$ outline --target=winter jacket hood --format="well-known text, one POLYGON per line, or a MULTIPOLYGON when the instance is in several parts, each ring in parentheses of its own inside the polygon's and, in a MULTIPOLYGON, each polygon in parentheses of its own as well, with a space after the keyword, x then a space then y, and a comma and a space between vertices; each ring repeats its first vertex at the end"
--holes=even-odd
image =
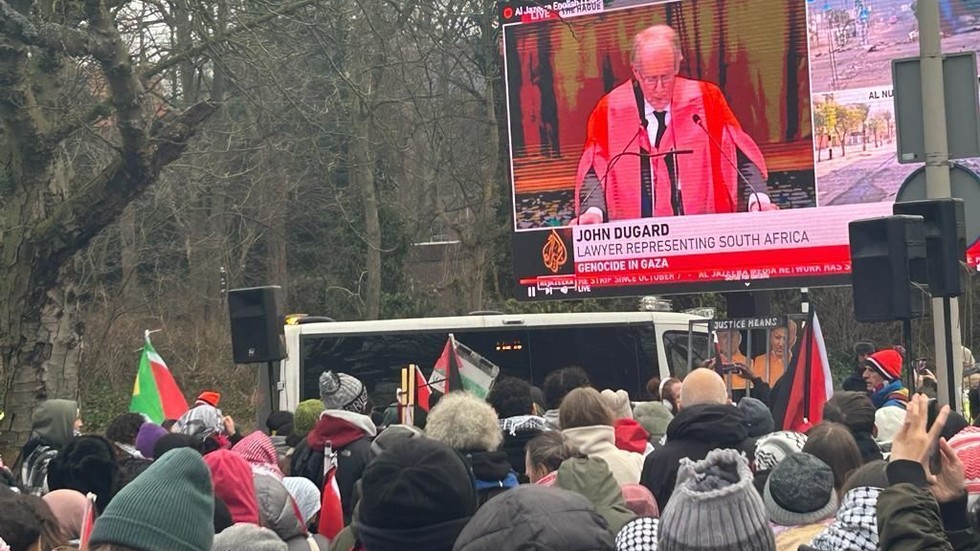
POLYGON ((748 438, 748 429, 746 420, 743 412, 734 406, 713 404, 701 404, 682 409, 674 418, 668 426, 666 434, 668 444, 673 440, 693 440, 701 442, 714 443, 719 447, 735 445, 748 438))
POLYGON ((454 551, 498 551, 504 549, 519 549, 523 551, 611 551, 615 549, 614 539, 605 520, 582 495, 564 490, 533 485, 524 485, 498 496, 483 506, 461 532, 454 547, 454 551))
POLYGON ((297 505, 283 484, 274 477, 264 474, 254 474, 254 483, 262 526, 271 529, 282 540, 286 543, 289 551, 310 551, 317 548, 326 551, 329 547, 329 541, 321 536, 309 534, 297 505), (308 541, 309 537, 313 539, 313 546, 308 541))
POLYGON ((647 452, 649 434, 643 426, 634 419, 623 418, 616 420, 614 428, 615 440, 616 447, 622 450, 630 452, 643 454, 647 452))
POLYGON ((564 461, 557 471, 557 480, 555 486, 580 494, 588 499, 594 506, 599 514, 607 521, 611 533, 614 537, 635 515, 626 505, 622 491, 605 461, 597 457, 592 458, 574 458, 564 461))
POLYGON ((298 509, 284 485, 278 480, 268 475, 260 474, 254 474, 254 481, 255 492, 259 510, 261 525, 271 529, 285 542, 297 537, 306 537, 307 531, 302 521, 298 509))
POLYGON ((600 457, 607 463, 618 485, 638 483, 644 459, 643 455, 622 450, 615 446, 615 432, 613 426, 597 425, 563 430, 563 434, 585 455, 591 457, 600 457))
POLYGON ((322 451, 329 441, 334 449, 342 448, 355 441, 364 438, 372 438, 376 436, 377 430, 372 420, 368 416, 342 410, 326 410, 321 415, 319 420, 307 437, 307 443, 313 450, 322 451))
POLYGON ((32 417, 32 429, 36 436, 45 440, 48 444, 60 447, 64 446, 74 434, 74 424, 79 412, 77 403, 70 400, 53 399, 42 402, 34 411, 32 417))
POLYGON ((251 468, 244 458, 229 450, 219 449, 204 456, 204 461, 208 466, 211 473, 215 496, 221 499, 227 507, 235 523, 244 523, 259 524, 259 512, 252 472, 251 468))
POLYGON ((640 423, 649 434, 649 441, 653 444, 657 444, 664 435, 669 424, 674 416, 665 404, 661 402, 642 402, 636 404, 633 409, 634 419, 640 423))
POLYGON ((511 467, 505 452, 470 452, 464 454, 470 464, 476 479, 476 487, 479 491, 481 486, 490 487, 512 487, 517 485, 517 478, 511 467))

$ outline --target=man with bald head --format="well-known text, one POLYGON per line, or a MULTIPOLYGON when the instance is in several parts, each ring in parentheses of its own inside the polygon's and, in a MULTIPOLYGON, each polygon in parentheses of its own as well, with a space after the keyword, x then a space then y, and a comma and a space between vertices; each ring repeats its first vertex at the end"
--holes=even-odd
POLYGON ((750 457, 754 457, 754 442, 749 438, 747 421, 742 411, 731 404, 725 383, 713 369, 700 368, 692 371, 685 377, 681 388, 680 409, 667 427, 665 445, 646 456, 640 482, 654 493, 661 510, 665 508, 674 489, 678 467, 681 459, 685 457, 696 461, 704 459, 712 449, 734 449, 745 452, 750 457))
POLYGON ((631 58, 631 78, 601 98, 589 118, 585 150, 580 160, 576 183, 576 224, 592 224, 615 220, 677 215, 736 212, 746 179, 757 193, 749 194, 748 210, 766 210, 776 208, 765 193, 768 175, 764 157, 755 142, 742 128, 717 85, 677 75, 683 59, 678 32, 666 25, 654 25, 635 35, 631 58), (675 150, 692 150, 688 154, 660 155, 675 150))

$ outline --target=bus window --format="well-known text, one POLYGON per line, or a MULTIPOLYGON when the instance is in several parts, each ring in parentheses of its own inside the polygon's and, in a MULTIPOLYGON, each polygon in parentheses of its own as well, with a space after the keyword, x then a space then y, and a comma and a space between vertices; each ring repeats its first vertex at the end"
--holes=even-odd
MULTIPOLYGON (((668 361, 671 376, 682 379, 688 374, 688 352, 689 336, 688 332, 678 331, 666 331, 663 336, 665 355, 668 361)), ((710 359, 708 339, 705 333, 695 333, 693 337, 693 359, 692 364, 694 368, 699 367, 704 362, 710 359)))
MULTIPOLYGON (((652 324, 470 330, 453 332, 457 341, 467 346, 500 368, 500 376, 517 376, 540 386, 549 372, 571 365, 578 365, 586 369, 596 388, 623 388, 636 398, 649 377, 656 373, 656 340, 652 324)), ((301 356, 301 400, 319 397, 318 382, 320 373, 327 369, 352 374, 365 383, 375 404, 380 405, 394 401, 400 378, 400 369, 414 362, 428 375, 442 352, 448 338, 447 331, 334 336, 328 335, 303 335, 300 340, 301 356)))

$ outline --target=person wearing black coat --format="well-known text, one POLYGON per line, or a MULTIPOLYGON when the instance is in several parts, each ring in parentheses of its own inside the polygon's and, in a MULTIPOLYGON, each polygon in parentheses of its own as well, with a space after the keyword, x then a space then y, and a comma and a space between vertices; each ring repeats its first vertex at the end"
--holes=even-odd
POLYGON ((684 380, 681 390, 681 409, 668 426, 665 445, 647 456, 642 470, 640 483, 648 488, 656 498, 661 512, 665 509, 673 492, 680 460, 685 457, 695 461, 704 459, 712 449, 734 449, 744 452, 750 457, 754 456, 754 441, 749 437, 747 421, 743 412, 729 403, 724 381, 713 370, 701 368, 693 371, 684 380))

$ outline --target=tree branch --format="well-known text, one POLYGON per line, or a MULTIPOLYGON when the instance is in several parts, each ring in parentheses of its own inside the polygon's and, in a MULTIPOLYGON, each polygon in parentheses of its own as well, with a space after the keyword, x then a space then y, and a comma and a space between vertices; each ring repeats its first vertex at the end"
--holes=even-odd
POLYGON ((281 9, 273 11, 218 34, 196 45, 146 68, 142 73, 142 78, 147 79, 171 68, 188 59, 201 54, 215 46, 227 41, 242 32, 256 28, 274 19, 320 2, 322 0, 299 0, 285 5, 281 9))
POLYGON ((43 122, 43 116, 36 100, 28 73, 28 63, 27 48, 0 37, 0 114, 7 132, 7 139, 16 151, 14 171, 15 178, 23 179, 25 169, 35 173, 42 173, 51 161, 41 137, 43 122))
POLYGON ((80 187, 75 194, 57 207, 47 218, 38 223, 32 235, 32 242, 40 262, 35 262, 39 284, 44 285, 57 276, 58 267, 106 227, 115 222, 127 205, 157 180, 164 167, 178 158, 186 149, 190 140, 216 109, 216 104, 206 101, 194 105, 156 128, 150 141, 154 146, 151 151, 144 151, 146 157, 134 159, 128 154, 119 156, 91 181, 80 187))
POLYGON ((28 17, 11 7, 6 0, 0 0, 0 34, 6 36, 23 44, 66 53, 72 56, 79 57, 92 54, 98 46, 94 38, 87 32, 52 23, 31 21, 28 17))
POLYGON ((112 17, 101 0, 85 0, 86 15, 92 27, 92 32, 98 37, 99 47, 92 53, 99 63, 106 78, 110 93, 111 102, 116 112, 116 125, 121 137, 121 146, 124 156, 133 160, 142 157, 141 151, 147 145, 149 122, 143 112, 143 97, 144 91, 141 81, 136 76, 128 50, 114 25, 112 17))

